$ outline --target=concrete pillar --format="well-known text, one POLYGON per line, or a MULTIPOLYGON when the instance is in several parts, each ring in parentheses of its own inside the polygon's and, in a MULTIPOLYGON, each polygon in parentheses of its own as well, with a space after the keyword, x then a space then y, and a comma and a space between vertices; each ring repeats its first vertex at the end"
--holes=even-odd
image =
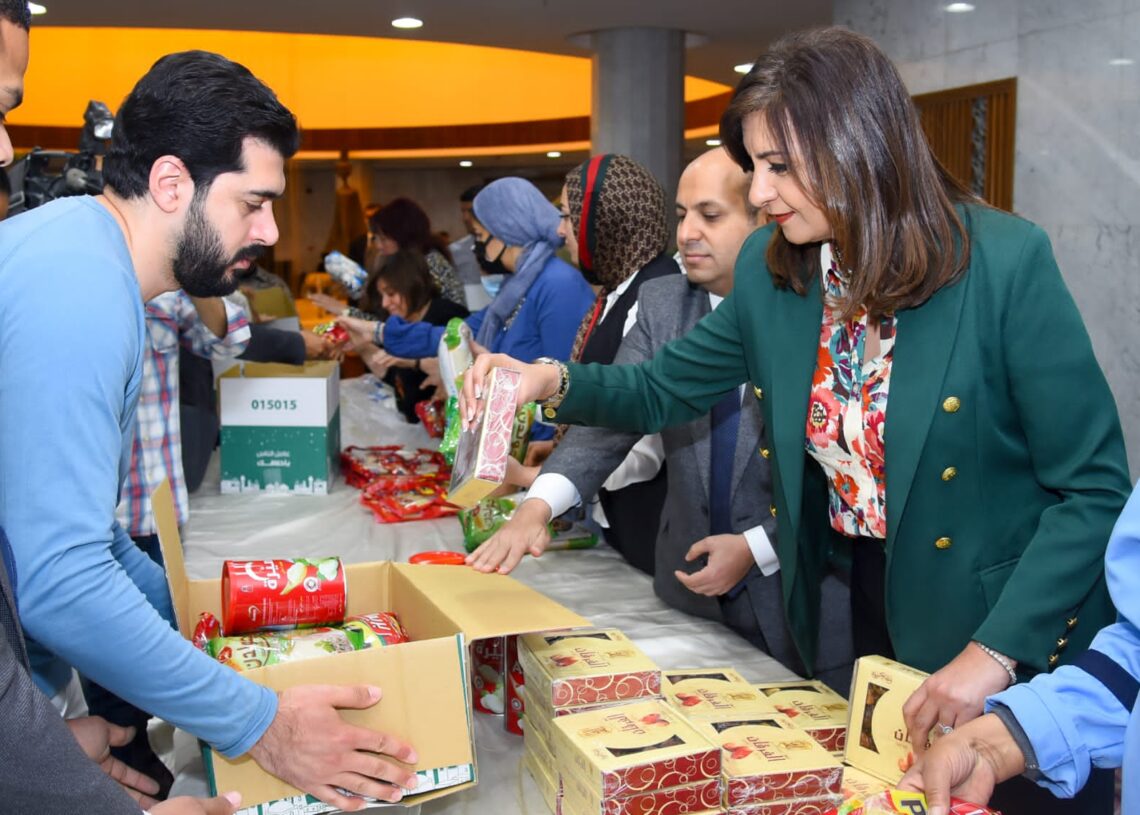
POLYGON ((593 32, 591 141, 593 153, 618 153, 627 155, 646 166, 666 189, 666 202, 673 202, 678 178, 683 166, 685 32, 658 28, 619 28, 593 32))

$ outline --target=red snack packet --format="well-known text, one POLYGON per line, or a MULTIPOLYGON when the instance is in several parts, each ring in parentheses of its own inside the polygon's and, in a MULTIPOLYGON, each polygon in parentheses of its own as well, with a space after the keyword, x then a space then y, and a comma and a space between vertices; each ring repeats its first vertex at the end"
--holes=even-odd
POLYGON ((324 625, 339 623, 344 619, 346 604, 346 574, 338 557, 316 559, 224 561, 222 578, 222 626, 227 635, 231 636, 261 629, 324 625))
POLYGON ((387 523, 433 519, 457 514, 459 509, 446 502, 447 494, 445 484, 436 479, 411 476, 395 477, 378 479, 363 490, 361 502, 372 511, 378 522, 387 523))
MULTIPOLYGON (((926 800, 922 793, 890 789, 871 796, 863 800, 849 799, 833 811, 832 815, 896 815, 927 815, 928 811, 926 800)), ((1001 815, 997 811, 981 805, 974 804, 951 797, 950 815, 1001 815)))
POLYGON ((444 434, 445 424, 444 406, 442 402, 431 400, 423 400, 415 405, 414 409, 429 436, 440 439, 444 434))
POLYGON ((447 481, 450 477, 450 470, 443 456, 436 451, 425 449, 408 449, 393 445, 389 446, 362 447, 351 446, 342 451, 341 458, 346 481, 351 486, 362 488, 381 478, 396 476, 416 476, 447 481))
POLYGON ((311 330, 316 334, 325 337, 335 345, 340 345, 347 344, 350 340, 350 336, 345 328, 334 320, 317 325, 311 330))
POLYGON ((222 636, 222 628, 215 616, 208 612, 202 612, 196 625, 191 639, 192 643, 200 650, 205 651, 209 640, 222 636))
POLYGON ((410 639, 394 613, 386 612, 376 612, 368 614, 357 615, 346 618, 343 627, 347 630, 356 630, 362 633, 363 640, 363 648, 373 647, 379 645, 392 645, 409 641, 410 639))

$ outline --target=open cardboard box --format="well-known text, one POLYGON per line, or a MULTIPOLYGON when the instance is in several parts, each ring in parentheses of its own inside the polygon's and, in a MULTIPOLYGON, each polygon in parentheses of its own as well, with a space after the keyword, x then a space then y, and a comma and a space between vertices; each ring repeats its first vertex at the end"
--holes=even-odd
MULTIPOLYGON (((471 765, 474 781, 403 798, 408 806, 455 793, 478 783, 467 662, 467 643, 472 640, 543 630, 589 626, 589 621, 508 576, 480 573, 465 567, 378 562, 346 565, 348 585, 347 614, 395 611, 413 642, 251 670, 243 674, 252 681, 279 691, 301 684, 376 684, 384 690, 382 700, 368 711, 346 710, 340 714, 352 723, 397 736, 415 746, 420 758, 416 770, 471 765)), ((152 501, 179 630, 188 639, 201 612, 208 611, 221 620, 220 563, 218 579, 191 580, 187 576, 169 483, 164 482, 153 494, 152 501)), ((298 790, 264 771, 248 756, 232 761, 210 750, 205 760, 213 789, 241 791, 244 807, 300 794, 298 790)))

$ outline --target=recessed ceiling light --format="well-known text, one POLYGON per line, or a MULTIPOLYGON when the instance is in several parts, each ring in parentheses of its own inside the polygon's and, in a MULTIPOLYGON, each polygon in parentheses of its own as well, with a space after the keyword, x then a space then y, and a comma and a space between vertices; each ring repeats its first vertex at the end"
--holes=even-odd
POLYGON ((423 21, 417 18, 411 17, 403 17, 392 20, 391 25, 396 28, 401 29, 417 29, 423 27, 423 21))
POLYGON ((1129 66, 1134 64, 1134 60, 1130 58, 1115 58, 1110 60, 1108 64, 1111 66, 1129 66))
POLYGON ((753 63, 743 63, 734 66, 734 71, 743 74, 747 74, 753 68, 753 63))
POLYGON ((469 168, 473 166, 473 162, 470 160, 462 160, 459 162, 459 166, 465 168, 469 168))
POLYGON ((722 143, 720 139, 715 138, 711 138, 706 140, 706 145, 712 147, 716 147, 721 146, 722 143))
POLYGON ((966 2, 953 2, 944 7, 946 11, 952 13, 960 13, 969 12, 975 10, 975 6, 973 4, 966 2))
POLYGON ((47 7, 38 3, 30 2, 28 4, 29 11, 33 15, 42 15, 47 13, 47 7))
POLYGON ((562 152, 554 150, 546 152, 546 156, 549 158, 558 158, 562 157, 562 152))

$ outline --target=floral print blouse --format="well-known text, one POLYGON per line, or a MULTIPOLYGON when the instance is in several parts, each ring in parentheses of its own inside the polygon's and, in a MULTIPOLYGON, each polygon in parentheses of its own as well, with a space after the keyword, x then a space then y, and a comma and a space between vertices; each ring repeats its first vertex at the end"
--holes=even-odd
POLYGON ((831 527, 845 535, 886 538, 884 428, 896 326, 894 315, 883 318, 880 325, 880 355, 867 360, 864 353, 868 321, 866 309, 861 309, 850 321, 840 321, 833 305, 845 292, 845 273, 839 269, 828 242, 821 249, 821 269, 824 297, 824 307, 816 369, 814 373, 807 420, 805 449, 822 467, 829 484, 829 511, 831 527))

